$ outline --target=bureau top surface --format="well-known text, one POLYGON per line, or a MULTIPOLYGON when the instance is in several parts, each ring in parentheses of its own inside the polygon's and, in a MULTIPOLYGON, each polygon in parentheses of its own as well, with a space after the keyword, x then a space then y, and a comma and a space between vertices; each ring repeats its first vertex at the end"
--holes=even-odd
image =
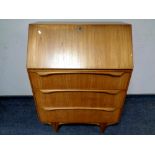
POLYGON ((92 25, 94 24, 29 24, 28 46, 27 68, 43 68, 78 69, 133 69, 132 54, 132 36, 131 25, 127 24, 98 24, 92 25))

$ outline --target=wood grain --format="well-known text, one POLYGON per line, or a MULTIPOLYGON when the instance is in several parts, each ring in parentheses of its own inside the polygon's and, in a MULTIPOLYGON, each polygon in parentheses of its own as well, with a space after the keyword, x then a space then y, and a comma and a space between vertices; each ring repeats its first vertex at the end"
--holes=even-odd
POLYGON ((131 30, 131 26, 127 24, 119 25, 109 25, 105 24, 97 25, 84 25, 62 24, 58 25, 52 24, 47 25, 41 24, 33 24, 29 26, 29 38, 28 51, 27 68, 59 68, 65 69, 63 68, 69 69, 73 68, 78 69, 129 69, 133 68, 132 55, 132 45, 131 30))

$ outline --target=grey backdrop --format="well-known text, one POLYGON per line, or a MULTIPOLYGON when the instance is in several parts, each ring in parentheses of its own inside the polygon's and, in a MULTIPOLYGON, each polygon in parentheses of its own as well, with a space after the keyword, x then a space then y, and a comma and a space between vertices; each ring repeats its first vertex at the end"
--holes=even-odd
POLYGON ((125 22, 133 24, 133 40, 134 62, 134 70, 130 84, 128 94, 155 94, 155 20, 0 20, 0 96, 5 95, 30 95, 32 94, 30 85, 27 74, 26 67, 27 42, 28 30, 28 24, 40 21, 49 21, 76 22, 125 22))

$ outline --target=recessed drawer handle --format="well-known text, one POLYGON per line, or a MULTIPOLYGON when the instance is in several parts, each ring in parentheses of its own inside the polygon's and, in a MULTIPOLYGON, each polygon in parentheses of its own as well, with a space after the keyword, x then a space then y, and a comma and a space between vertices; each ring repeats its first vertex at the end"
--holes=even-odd
POLYGON ((95 110, 104 111, 111 112, 116 110, 116 108, 106 107, 103 108, 99 107, 43 107, 43 109, 48 111, 63 110, 95 110))
POLYGON ((69 72, 35 72, 40 76, 44 76, 55 75, 59 75, 63 74, 61 75, 66 74, 87 74, 102 75, 111 76, 115 77, 119 77, 123 75, 125 73, 123 72, 112 72, 114 73, 110 72, 103 72, 105 73, 101 72, 95 72, 87 71, 89 72, 83 71, 78 71, 80 72, 76 71, 73 71, 69 72))
POLYGON ((45 94, 55 93, 64 92, 62 93, 69 92, 86 92, 99 93, 103 93, 107 94, 114 95, 118 94, 121 90, 86 90, 72 89, 51 89, 53 90, 49 89, 41 89, 40 91, 45 94))

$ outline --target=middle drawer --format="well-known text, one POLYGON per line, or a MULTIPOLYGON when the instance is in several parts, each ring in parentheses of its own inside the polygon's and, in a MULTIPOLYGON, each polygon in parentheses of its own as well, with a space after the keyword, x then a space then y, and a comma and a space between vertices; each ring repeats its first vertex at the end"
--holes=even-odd
POLYGON ((44 109, 45 110, 61 110, 61 108, 68 108, 72 109, 77 108, 81 109, 90 108, 90 110, 94 108, 118 108, 122 107, 125 95, 125 91, 123 90, 82 90, 74 89, 76 90, 71 89, 65 90, 67 89, 54 89, 43 89, 39 90, 36 90, 35 93, 37 102, 39 107, 44 109))

